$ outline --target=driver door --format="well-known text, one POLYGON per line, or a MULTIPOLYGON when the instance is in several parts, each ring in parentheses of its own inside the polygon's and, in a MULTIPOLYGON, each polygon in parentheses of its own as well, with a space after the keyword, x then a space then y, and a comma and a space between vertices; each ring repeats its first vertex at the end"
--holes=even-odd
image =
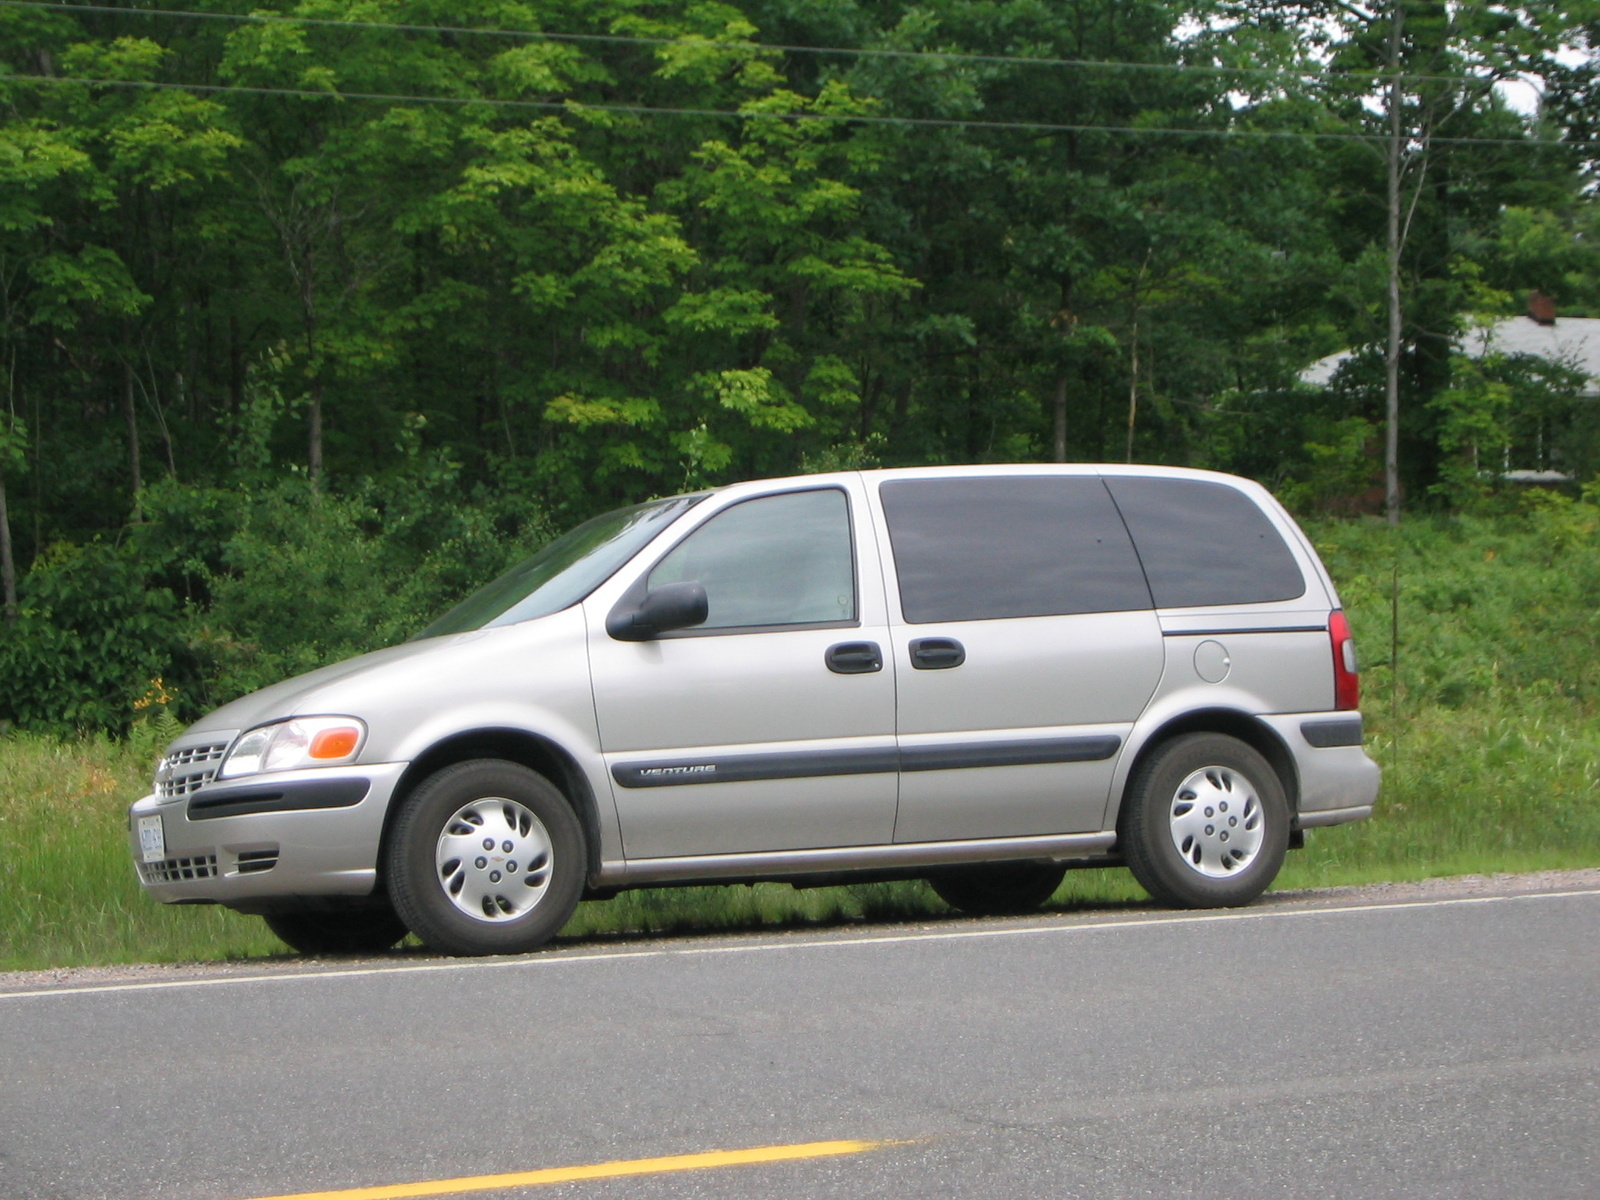
POLYGON ((618 811, 625 855, 629 860, 889 843, 893 834, 897 794, 894 671, 887 655, 886 611, 876 545, 859 485, 831 484, 729 498, 665 553, 586 603, 590 658, 601 745, 618 811), (653 587, 690 580, 704 586, 710 607, 705 623, 640 642, 618 641, 606 633, 606 617, 621 595, 639 597, 653 587))

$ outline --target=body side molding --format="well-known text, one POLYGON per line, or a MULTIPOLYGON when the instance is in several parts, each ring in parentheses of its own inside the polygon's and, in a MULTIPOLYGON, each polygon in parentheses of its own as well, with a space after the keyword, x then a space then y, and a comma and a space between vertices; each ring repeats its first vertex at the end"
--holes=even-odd
POLYGON ((1302 722, 1300 727, 1302 735, 1311 746, 1318 748, 1328 748, 1344 746, 1360 746, 1363 742, 1363 720, 1359 713, 1350 716, 1327 719, 1309 720, 1302 722))
POLYGON ((639 760, 612 764, 611 774, 620 787, 637 788, 819 777, 823 776, 960 769, 1018 765, 1100 761, 1115 756, 1123 741, 1117 735, 1088 735, 1056 738, 958 743, 949 745, 789 751, 718 756, 696 759, 639 760))

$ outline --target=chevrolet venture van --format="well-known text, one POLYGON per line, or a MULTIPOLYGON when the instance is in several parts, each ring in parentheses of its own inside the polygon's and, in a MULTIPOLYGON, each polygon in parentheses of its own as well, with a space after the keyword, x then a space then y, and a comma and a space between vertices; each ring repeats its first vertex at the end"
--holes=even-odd
POLYGON ((580 901, 642 886, 767 881, 807 884, 924 877, 949 904, 974 913, 1025 911, 1051 897, 1067 868, 1124 864, 1159 903, 1204 907, 1248 904, 1268 886, 1307 829, 1369 817, 1380 773, 1363 751, 1355 649, 1333 585, 1302 531, 1264 489, 1241 478, 1174 468, 1069 465, 899 469, 757 481, 635 505, 587 521, 467 599, 407 642, 294 678, 234 701, 194 724, 164 752, 151 794, 131 806, 128 835, 142 885, 165 903, 216 903, 263 916, 280 938, 303 952, 381 951, 411 931, 435 951, 460 955, 528 952, 559 931, 580 901))

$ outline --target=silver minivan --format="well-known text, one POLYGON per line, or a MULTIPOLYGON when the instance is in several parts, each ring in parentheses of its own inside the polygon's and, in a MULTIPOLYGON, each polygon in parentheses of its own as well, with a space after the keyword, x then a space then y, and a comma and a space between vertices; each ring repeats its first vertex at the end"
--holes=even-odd
POLYGON ((1068 868, 1125 864, 1159 903, 1204 907, 1246 904, 1260 895, 1308 829, 1369 817, 1380 772, 1363 751, 1354 647, 1332 583, 1304 534, 1263 487, 1229 475, 1148 466, 1031 465, 878 470, 757 481, 639 504, 588 520, 458 605, 410 641, 288 680, 225 705, 189 728, 160 759, 153 793, 131 806, 128 831, 141 883, 166 903, 217 903, 260 916, 291 946, 309 953, 383 950, 411 931, 436 951, 461 955, 526 952, 558 932, 579 902, 630 888, 695 883, 926 878, 944 900, 970 913, 1020 912, 1048 900, 1068 868))

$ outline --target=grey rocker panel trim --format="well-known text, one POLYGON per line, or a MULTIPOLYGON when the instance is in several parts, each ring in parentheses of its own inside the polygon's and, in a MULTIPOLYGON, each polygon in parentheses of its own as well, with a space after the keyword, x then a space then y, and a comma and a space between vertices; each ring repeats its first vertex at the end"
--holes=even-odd
POLYGON ((776 877, 837 870, 911 868, 1013 860, 1098 861, 1113 853, 1118 836, 1111 830, 1095 833, 1067 834, 943 842, 887 844, 882 845, 630 860, 604 862, 594 886, 625 887, 658 882, 776 877))
POLYGON ((1324 827, 1367 819, 1372 815, 1373 805, 1369 804, 1360 806, 1303 812, 1298 814, 1295 825, 1300 829, 1324 827))
POLYGON ((1121 746, 1121 738, 1112 734, 1058 738, 966 743, 947 745, 780 752, 722 756, 710 759, 641 760, 614 764, 610 773, 622 787, 637 788, 867 774, 1094 761, 1111 758, 1121 746))
POLYGON ((1360 715, 1333 719, 1304 721, 1301 725, 1301 733, 1310 745, 1317 748, 1328 748, 1348 746, 1360 746, 1363 741, 1363 721, 1360 715))

